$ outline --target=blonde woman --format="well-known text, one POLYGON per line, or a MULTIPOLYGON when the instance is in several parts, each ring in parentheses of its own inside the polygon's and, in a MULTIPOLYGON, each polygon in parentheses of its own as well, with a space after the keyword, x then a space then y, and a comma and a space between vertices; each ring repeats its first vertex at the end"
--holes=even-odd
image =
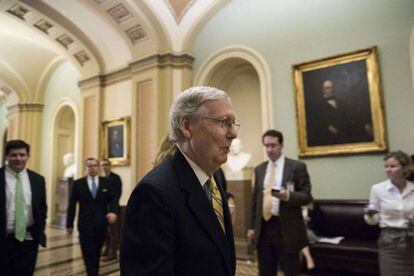
POLYGON ((401 151, 395 151, 387 154, 384 158, 384 165, 386 174, 388 179, 371 187, 369 204, 365 211, 364 219, 369 225, 379 224, 381 231, 378 241, 380 272, 381 276, 410 276, 414 274, 414 183, 406 179, 410 172, 411 165, 411 161, 408 155, 401 151))

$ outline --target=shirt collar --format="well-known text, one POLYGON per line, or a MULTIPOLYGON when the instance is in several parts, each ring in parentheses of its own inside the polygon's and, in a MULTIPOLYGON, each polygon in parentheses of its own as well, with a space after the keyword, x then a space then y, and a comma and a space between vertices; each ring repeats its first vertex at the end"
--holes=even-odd
POLYGON ((204 184, 210 177, 193 161, 180 149, 178 148, 185 158, 189 164, 196 176, 202 186, 204 185, 204 184))
MULTIPOLYGON (((405 194, 410 192, 414 190, 414 183, 410 181, 407 180, 407 185, 405 189, 405 194)), ((399 189, 391 182, 392 181, 388 179, 387 181, 387 185, 386 187, 388 191, 390 191, 394 189, 399 189)))
MULTIPOLYGON (((283 163, 284 165, 285 157, 282 153, 282 155, 280 155, 280 157, 276 160, 274 162, 275 166, 278 167, 282 165, 283 163)), ((273 161, 271 160, 269 160, 269 166, 273 161)))
POLYGON ((89 175, 87 177, 89 181, 92 181, 94 178, 96 182, 97 181, 99 177, 97 174, 95 177, 93 177, 89 175))
POLYGON ((407 194, 413 191, 414 191, 414 183, 410 181, 407 180, 406 193, 407 194))
POLYGON ((22 176, 26 174, 27 174, 27 169, 25 168, 21 171, 18 173, 9 168, 9 166, 6 166, 6 171, 11 174, 15 176, 16 175, 22 176))

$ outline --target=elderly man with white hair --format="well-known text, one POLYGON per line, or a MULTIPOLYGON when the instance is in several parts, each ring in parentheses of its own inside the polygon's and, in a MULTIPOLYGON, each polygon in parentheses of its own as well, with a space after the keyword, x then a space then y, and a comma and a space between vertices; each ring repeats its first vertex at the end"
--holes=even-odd
POLYGON ((226 162, 232 140, 237 137, 238 123, 229 98, 225 92, 212 87, 192 87, 182 93, 174 103, 170 112, 171 131, 170 136, 178 148, 174 154, 152 170, 140 181, 130 197, 127 205, 121 245, 120 263, 121 275, 150 275, 211 276, 231 276, 235 274, 235 252, 230 213, 222 187, 214 181, 213 175, 220 165, 226 162))

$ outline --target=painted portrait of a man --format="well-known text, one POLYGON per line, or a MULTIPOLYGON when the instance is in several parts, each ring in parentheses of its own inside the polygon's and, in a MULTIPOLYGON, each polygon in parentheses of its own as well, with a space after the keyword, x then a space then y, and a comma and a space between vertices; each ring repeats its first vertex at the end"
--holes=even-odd
POLYGON ((365 61, 361 60, 314 70, 303 73, 303 80, 306 120, 307 140, 308 146, 322 146, 369 142, 373 142, 373 125, 366 65, 365 61))
POLYGON ((120 158, 124 156, 124 134, 123 125, 116 125, 118 126, 114 126, 108 127, 108 157, 111 158, 120 158))

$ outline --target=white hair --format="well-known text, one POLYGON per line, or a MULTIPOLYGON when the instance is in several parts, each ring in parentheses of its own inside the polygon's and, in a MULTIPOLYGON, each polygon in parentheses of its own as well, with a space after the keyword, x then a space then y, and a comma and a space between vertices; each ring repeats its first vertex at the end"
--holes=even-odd
POLYGON ((197 117, 201 115, 200 108, 204 102, 211 100, 216 100, 226 98, 230 100, 227 94, 223 91, 216 88, 210 87, 199 86, 195 87, 192 87, 184 91, 175 101, 172 106, 170 110, 170 127, 171 125, 170 139, 175 142, 182 140, 183 138, 180 127, 180 122, 181 118, 186 117, 197 117))

